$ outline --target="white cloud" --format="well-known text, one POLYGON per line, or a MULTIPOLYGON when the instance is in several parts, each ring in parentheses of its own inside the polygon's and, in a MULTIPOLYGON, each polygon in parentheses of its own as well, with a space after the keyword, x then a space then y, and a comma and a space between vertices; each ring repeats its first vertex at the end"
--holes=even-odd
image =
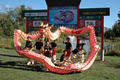
POLYGON ((0 5, 0 8, 4 8, 2 9, 7 8, 11 8, 11 6, 9 5, 0 5))
POLYGON ((0 5, 0 12, 4 12, 5 13, 11 9, 11 6, 9 5, 0 5))

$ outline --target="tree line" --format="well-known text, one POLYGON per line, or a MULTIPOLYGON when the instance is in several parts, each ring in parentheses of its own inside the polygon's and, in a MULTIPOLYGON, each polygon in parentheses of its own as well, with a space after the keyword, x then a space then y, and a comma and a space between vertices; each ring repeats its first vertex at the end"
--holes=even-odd
POLYGON ((25 25, 26 27, 25 20, 22 16, 22 10, 32 10, 32 8, 31 7, 27 7, 27 8, 23 5, 19 6, 21 7, 17 7, 13 9, 8 10, 10 11, 5 12, 1 12, 0 15, 0 36, 5 37, 9 37, 13 36, 14 29, 22 29, 20 30, 25 31, 25 25))
POLYGON ((120 24, 117 23, 119 22, 115 22, 115 23, 112 28, 107 29, 107 30, 104 35, 106 39, 111 39, 115 37, 120 37, 120 24))

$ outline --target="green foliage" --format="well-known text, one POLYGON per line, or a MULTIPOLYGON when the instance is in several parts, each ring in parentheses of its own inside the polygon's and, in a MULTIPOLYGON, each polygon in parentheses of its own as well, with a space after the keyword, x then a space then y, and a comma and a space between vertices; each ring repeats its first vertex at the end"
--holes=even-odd
POLYGON ((120 26, 116 21, 115 23, 112 28, 113 29, 108 29, 105 33, 105 38, 109 39, 113 39, 115 37, 120 37, 120 26))
POLYGON ((10 49, 14 49, 14 41, 12 37, 4 37, 0 36, 0 47, 3 48, 10 49))
POLYGON ((61 47, 62 48, 57 48, 57 53, 63 53, 63 48, 61 47))
POLYGON ((21 7, 17 7, 14 9, 9 10, 7 13, 0 13, 0 29, 1 33, 0 31, 0 36, 10 37, 14 37, 13 36, 14 29, 22 29, 20 30, 25 31, 26 23, 25 25, 25 20, 22 16, 22 10, 26 10, 33 9, 31 7, 25 8, 25 6, 23 5, 19 6, 21 7))
POLYGON ((0 36, 4 35, 3 34, 3 30, 1 26, 0 28, 0 36))
POLYGON ((118 50, 113 50, 105 54, 107 56, 120 56, 120 51, 118 50))
POLYGON ((96 37, 97 41, 97 42, 101 42, 101 37, 96 37))
POLYGON ((15 29, 19 29, 25 32, 26 27, 25 20, 22 16, 21 13, 22 15, 22 10, 26 10, 33 9, 29 7, 27 8, 26 9, 24 5, 19 6, 21 7, 17 7, 14 9, 9 10, 7 13, 0 13, 0 47, 3 47, 9 49, 14 49, 14 41, 13 37, 14 33, 13 35, 15 29))
POLYGON ((116 24, 118 23, 116 22, 113 27, 113 31, 115 35, 115 37, 120 37, 120 25, 116 24))
POLYGON ((108 40, 105 44, 106 44, 104 49, 105 51, 105 55, 112 56, 119 56, 120 52, 120 42, 119 42, 115 40, 116 41, 112 40, 108 40))
POLYGON ((114 37, 113 39, 116 43, 116 41, 120 41, 120 37, 114 37))
POLYGON ((110 39, 114 37, 115 35, 113 31, 114 30, 109 29, 109 30, 105 32, 105 38, 110 39))

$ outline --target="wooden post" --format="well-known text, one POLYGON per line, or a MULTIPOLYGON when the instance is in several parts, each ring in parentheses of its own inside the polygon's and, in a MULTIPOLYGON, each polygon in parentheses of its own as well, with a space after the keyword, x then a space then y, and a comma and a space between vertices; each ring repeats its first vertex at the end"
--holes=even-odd
POLYGON ((101 33, 101 50, 100 61, 104 61, 104 16, 102 16, 102 20, 101 33))
POLYGON ((26 32, 28 35, 28 17, 26 17, 26 32))
POLYGON ((49 23, 49 7, 47 5, 47 23, 49 23))
MULTIPOLYGON (((47 5, 47 23, 49 23, 49 7, 47 5)), ((51 40, 47 38, 47 42, 49 42, 51 40)))
MULTIPOLYGON (((77 7, 77 29, 79 29, 80 25, 80 19, 79 21, 80 14, 79 16, 80 12, 79 5, 77 7)), ((77 36, 76 39, 77 37, 77 45, 79 42, 79 38, 81 37, 77 36)))

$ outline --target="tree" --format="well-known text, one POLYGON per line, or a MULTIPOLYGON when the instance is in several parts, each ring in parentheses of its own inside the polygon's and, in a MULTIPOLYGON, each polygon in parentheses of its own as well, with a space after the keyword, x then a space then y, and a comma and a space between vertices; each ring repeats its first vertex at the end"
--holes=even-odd
POLYGON ((14 28, 12 24, 11 25, 11 20, 7 14, 3 13, 1 14, 0 15, 1 18, 0 21, 1 22, 0 26, 3 33, 0 33, 4 36, 9 36, 13 35, 13 32, 14 28))
POLYGON ((10 36, 13 36, 13 33, 14 29, 22 29, 20 30, 25 31, 25 20, 22 16, 22 11, 24 10, 33 9, 30 7, 27 8, 23 5, 19 6, 21 7, 17 7, 14 9, 9 9, 9 11, 8 11, 4 13, 5 12, 1 13, 0 14, 0 27, 1 33, 0 31, 0 36, 8 36, 6 37, 10 36))
POLYGON ((115 35, 115 37, 120 37, 120 25, 118 25, 117 21, 113 26, 113 28, 112 28, 115 35))
POLYGON ((115 37, 115 35, 112 29, 108 29, 108 31, 106 31, 104 36, 106 37, 104 38, 110 39, 114 37, 115 37))

